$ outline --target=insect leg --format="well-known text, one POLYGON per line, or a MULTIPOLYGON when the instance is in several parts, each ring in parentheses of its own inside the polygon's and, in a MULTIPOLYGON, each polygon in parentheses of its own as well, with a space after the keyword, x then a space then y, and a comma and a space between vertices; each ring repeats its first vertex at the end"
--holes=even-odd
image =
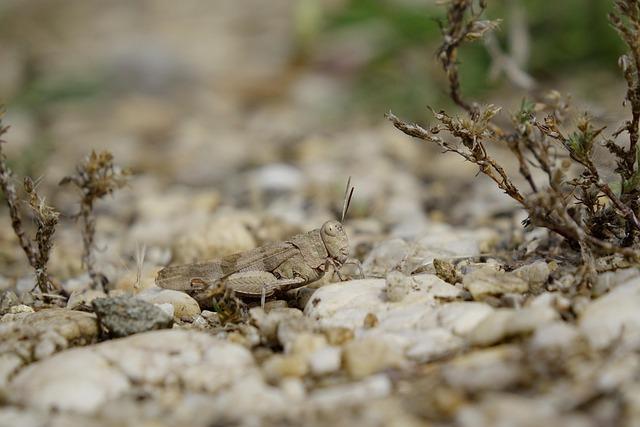
POLYGON ((278 291, 283 291, 295 286, 305 283, 305 278, 281 279, 277 278, 273 273, 261 271, 249 271, 232 274, 225 281, 226 287, 233 290, 239 297, 258 298, 265 299, 278 291))
POLYGON ((353 258, 354 259, 349 259, 346 261, 345 261, 343 265, 350 264, 355 265, 357 268, 360 274, 360 278, 363 279, 365 278, 361 262, 357 259, 353 258))

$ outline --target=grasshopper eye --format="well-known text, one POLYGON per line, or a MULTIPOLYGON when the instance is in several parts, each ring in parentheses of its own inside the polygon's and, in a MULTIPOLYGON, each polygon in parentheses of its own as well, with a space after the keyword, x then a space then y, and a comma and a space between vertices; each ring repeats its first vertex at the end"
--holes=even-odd
POLYGON ((322 228, 322 232, 326 235, 331 237, 335 237, 339 235, 343 230, 341 224, 335 221, 330 221, 326 223, 325 223, 322 228))

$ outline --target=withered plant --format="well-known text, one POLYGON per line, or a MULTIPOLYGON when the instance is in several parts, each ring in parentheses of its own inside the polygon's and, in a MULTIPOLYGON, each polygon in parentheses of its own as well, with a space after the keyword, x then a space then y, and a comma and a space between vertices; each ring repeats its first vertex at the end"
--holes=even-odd
MULTIPOLYGON (((58 221, 59 213, 47 204, 44 198, 37 194, 33 181, 29 178, 24 179, 24 189, 28 196, 28 203, 31 208, 36 229, 35 242, 28 237, 23 227, 22 216, 20 207, 21 203, 18 197, 13 178, 13 173, 7 164, 6 156, 2 151, 2 145, 7 142, 0 139, 0 185, 9 209, 13 229, 29 263, 35 271, 37 285, 43 294, 50 292, 52 288, 50 279, 47 272, 47 265, 53 242, 53 238, 58 221)), ((8 126, 2 125, 0 117, 0 137, 8 131, 8 126)))
POLYGON ((32 209, 34 221, 36 225, 36 242, 37 248, 34 252, 35 258, 33 266, 36 274, 37 284, 44 294, 49 288, 50 279, 47 273, 47 264, 49 259, 49 255, 53 245, 53 236, 58 223, 59 213, 53 208, 47 205, 45 199, 39 196, 36 191, 33 181, 27 177, 24 181, 24 188, 29 197, 29 205, 32 209))
POLYGON ((482 106, 464 99, 460 88, 458 50, 462 43, 479 39, 498 27, 498 21, 481 20, 487 0, 451 0, 446 2, 447 8, 446 22, 441 25, 443 41, 436 55, 447 76, 450 98, 465 111, 461 116, 432 111, 437 123, 429 128, 405 122, 391 113, 387 116, 397 128, 406 134, 437 145, 446 152, 452 152, 477 165, 480 172, 493 180, 498 187, 525 209, 529 216, 526 222, 536 226, 545 227, 563 238, 571 249, 575 250, 582 262, 581 277, 587 284, 597 270, 610 269, 640 261, 639 233, 640 229, 640 150, 638 146, 640 114, 640 4, 634 0, 617 0, 609 19, 629 49, 619 60, 628 87, 625 102, 631 109, 631 118, 620 128, 607 137, 604 128, 595 126, 588 115, 583 114, 573 123, 569 121, 570 107, 558 92, 551 92, 536 102, 524 100, 519 111, 511 115, 511 126, 500 126, 495 119, 501 108, 492 105, 482 106), (492 157, 488 149, 492 145, 501 145, 509 149, 518 165, 518 171, 526 183, 526 188, 518 187, 509 172, 492 157), (593 158, 594 147, 603 145, 614 158, 619 182, 607 182, 593 158), (623 135, 628 139, 622 146, 614 140, 623 135))
POLYGON ((83 263, 91 279, 93 288, 104 288, 107 282, 106 277, 96 269, 94 253, 95 247, 96 218, 94 211, 94 206, 97 201, 125 186, 129 180, 130 172, 114 164, 112 154, 106 150, 99 153, 93 151, 76 168, 76 174, 63 178, 59 185, 74 184, 81 191, 80 212, 76 215, 82 222, 81 232, 83 239, 83 263))

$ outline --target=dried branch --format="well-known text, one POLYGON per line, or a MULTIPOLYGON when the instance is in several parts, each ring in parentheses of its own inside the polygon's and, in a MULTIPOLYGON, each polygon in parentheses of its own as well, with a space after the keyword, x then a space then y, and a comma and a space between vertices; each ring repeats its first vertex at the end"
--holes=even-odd
POLYGON ((523 102, 519 112, 512 116, 513 129, 505 130, 492 121, 500 109, 491 105, 483 108, 462 99, 458 73, 457 50, 463 41, 476 39, 496 27, 496 22, 479 20, 486 1, 452 0, 448 3, 447 23, 442 29, 443 43, 438 52, 438 57, 448 78, 450 95, 453 101, 470 113, 468 118, 453 117, 443 112, 434 113, 437 124, 427 129, 416 124, 408 124, 390 113, 386 115, 395 127, 406 134, 437 145, 446 152, 453 152, 479 167, 480 172, 492 179, 500 189, 521 205, 529 213, 528 223, 546 228, 564 238, 570 247, 581 253, 586 280, 593 279, 596 269, 596 256, 620 255, 633 262, 640 262, 640 254, 635 237, 640 229, 639 213, 640 203, 640 149, 637 144, 640 118, 640 7, 636 0, 616 0, 616 12, 610 16, 610 20, 628 46, 629 54, 622 57, 620 61, 628 84, 627 100, 631 105, 632 117, 621 130, 614 133, 614 137, 625 131, 629 134, 629 145, 627 149, 616 145, 613 141, 605 141, 604 145, 616 157, 623 190, 618 195, 602 177, 593 159, 593 149, 599 142, 604 129, 593 126, 588 116, 581 116, 574 131, 566 136, 561 129, 570 105, 556 92, 550 93, 542 103, 523 102), (528 184, 531 193, 526 193, 517 187, 505 169, 491 157, 486 148, 489 142, 504 144, 510 149, 518 165, 518 171, 528 184), (546 183, 537 182, 531 170, 537 168, 545 174, 546 183), (577 178, 569 179, 572 164, 580 166, 582 172, 577 178), (546 111, 545 120, 539 121, 535 115, 546 111))
POLYGON ((93 288, 103 288, 107 281, 106 277, 96 270, 93 252, 95 245, 96 219, 93 211, 95 202, 121 188, 127 184, 130 176, 130 172, 121 168, 113 163, 113 155, 107 151, 97 153, 93 151, 76 169, 76 174, 63 178, 59 185, 64 185, 70 183, 74 185, 81 191, 80 210, 79 216, 82 221, 83 253, 83 263, 91 279, 93 288))
POLYGON ((486 7, 486 0, 454 0, 448 5, 446 25, 441 25, 441 30, 443 42, 438 51, 437 56, 448 78, 450 95, 451 99, 458 105, 471 114, 475 113, 476 107, 463 99, 461 92, 458 68, 458 48, 465 41, 471 41, 479 39, 487 32, 496 29, 500 21, 479 20, 486 7))
MULTIPOLYGON (((23 228, 20 212, 20 202, 18 198, 15 186, 13 182, 13 173, 7 164, 5 155, 2 151, 2 146, 7 142, 0 139, 0 187, 5 197, 5 200, 8 206, 13 229, 24 252, 31 266, 33 266, 36 260, 35 249, 32 243, 27 236, 23 228)), ((2 125, 0 114, 0 138, 8 131, 9 127, 2 125)))
POLYGON ((50 280, 47 271, 47 264, 49 259, 49 255, 53 245, 53 238, 58 221, 59 213, 54 209, 46 204, 45 199, 41 197, 36 193, 33 181, 29 178, 25 178, 24 185, 25 190, 29 197, 29 204, 34 214, 34 221, 37 227, 36 232, 37 251, 35 255, 35 260, 33 265, 36 275, 37 284, 43 294, 50 290, 50 280))
MULTIPOLYGON (((22 218, 20 210, 20 202, 12 179, 13 174, 6 162, 6 156, 1 151, 4 141, 0 139, 0 184, 7 203, 14 231, 29 263, 35 271, 37 285, 43 295, 51 291, 51 282, 47 273, 47 265, 53 242, 53 237, 58 221, 58 212, 46 204, 45 200, 36 193, 33 181, 29 178, 24 179, 24 188, 29 197, 28 202, 33 212, 36 229, 35 244, 27 235, 22 226, 22 218)), ((0 136, 7 132, 8 128, 0 123, 0 136)))

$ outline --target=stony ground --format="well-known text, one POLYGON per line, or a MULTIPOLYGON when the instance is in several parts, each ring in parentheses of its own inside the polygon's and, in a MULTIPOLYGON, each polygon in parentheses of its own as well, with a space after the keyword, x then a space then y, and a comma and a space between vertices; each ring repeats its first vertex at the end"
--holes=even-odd
POLYGON ((0 91, 5 98, 23 100, 4 117, 12 127, 5 150, 17 169, 42 177, 39 189, 63 214, 49 268, 63 298, 49 299, 32 291, 34 282, 5 214, 0 217, 0 260, 2 267, 0 317, 0 426, 318 425, 579 426, 639 425, 640 421, 640 275, 636 268, 604 273, 591 289, 576 288, 573 261, 562 249, 551 250, 546 232, 521 228, 522 214, 470 166, 404 138, 382 119, 345 118, 340 109, 350 78, 321 61, 300 67, 290 58, 293 48, 292 1, 248 1, 239 9, 235 1, 141 2, 133 9, 128 2, 69 1, 7 2, 0 91), (365 278, 350 269, 344 282, 334 276, 264 305, 248 304, 237 319, 201 306, 185 293, 157 288, 154 277, 162 266, 216 258, 316 228, 339 214, 346 178, 352 175, 356 190, 346 225, 351 255, 361 261, 365 278), (112 150, 118 162, 135 170, 130 186, 99 204, 96 258, 110 282, 105 292, 91 289, 81 264, 81 240, 71 215, 77 211, 77 194, 55 186, 91 148, 112 150), (52 100, 49 92, 82 74, 99 87, 87 97, 52 100), (41 108, 28 107, 29 95, 43 104, 41 108))

